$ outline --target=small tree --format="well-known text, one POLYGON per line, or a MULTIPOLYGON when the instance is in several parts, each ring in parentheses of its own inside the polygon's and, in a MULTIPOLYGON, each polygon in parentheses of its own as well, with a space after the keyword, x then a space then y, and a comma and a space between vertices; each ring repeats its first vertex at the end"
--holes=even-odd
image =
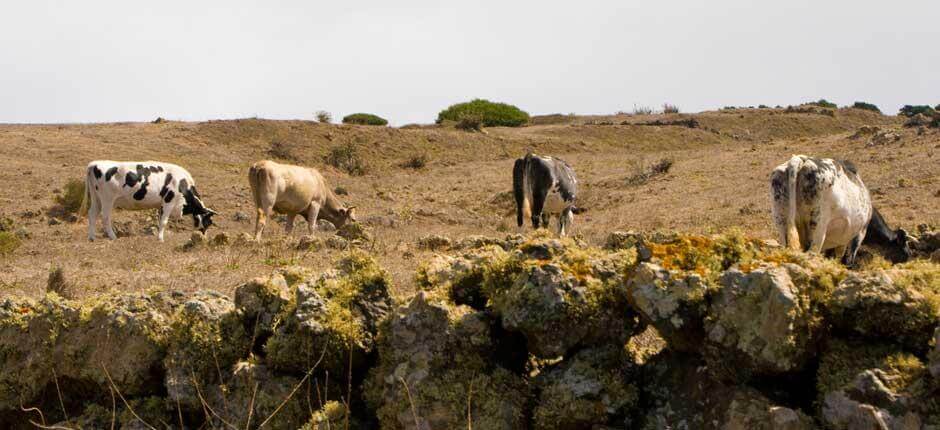
POLYGON ((837 107, 838 106, 834 103, 830 102, 825 99, 820 99, 819 101, 807 103, 808 104, 818 106, 824 108, 836 109, 837 107))
POLYGON ((326 111, 322 110, 315 112, 315 115, 318 122, 323 123, 331 123, 332 121, 332 117, 330 113, 326 111))

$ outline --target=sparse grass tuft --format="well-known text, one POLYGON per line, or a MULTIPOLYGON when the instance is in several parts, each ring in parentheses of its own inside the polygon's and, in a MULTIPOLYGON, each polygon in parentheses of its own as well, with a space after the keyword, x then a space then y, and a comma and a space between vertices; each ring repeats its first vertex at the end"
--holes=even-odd
POLYGON ((70 299, 74 299, 75 297, 73 285, 66 279, 63 268, 59 266, 51 268, 47 279, 46 290, 47 293, 54 293, 64 298, 70 299))
POLYGON ((384 126, 388 124, 387 120, 376 115, 367 113, 354 113, 344 117, 342 121, 345 124, 369 125, 378 126, 384 126))
POLYGON ((322 110, 315 112, 315 116, 318 122, 326 124, 328 124, 332 122, 332 117, 330 113, 326 111, 322 110))
POLYGON ((635 105, 633 109, 633 114, 636 115, 649 115, 653 112, 652 108, 645 106, 637 106, 635 105))
POLYGON ((22 243, 20 239, 13 232, 7 231, 0 231, 0 255, 6 256, 12 254, 22 243))
POLYGON ((345 143, 333 147, 325 158, 326 163, 351 175, 356 176, 362 176, 369 170, 363 158, 358 152, 356 146, 352 143, 345 143))
POLYGON ((400 166, 403 168, 408 168, 417 170, 425 167, 429 161, 429 156, 423 153, 413 155, 401 163, 400 166))
POLYGON ((672 104, 666 103, 664 104, 663 105, 663 113, 666 114, 676 114, 680 112, 678 106, 672 104))
POLYGON ((483 124, 483 119, 481 115, 473 114, 464 114, 455 125, 457 129, 470 132, 481 131, 483 124))
POLYGON ((651 179, 669 172, 674 162, 671 158, 664 158, 650 165, 646 165, 644 160, 640 160, 632 166, 632 171, 634 172, 626 181, 628 185, 641 185, 646 183, 651 179))
POLYGON ((63 193, 55 197, 55 202, 60 205, 64 213, 76 213, 79 211, 85 192, 85 186, 83 181, 76 179, 71 179, 65 184, 63 193))
POLYGON ((295 161, 297 160, 292 151, 289 144, 281 140, 275 140, 271 142, 271 144, 267 154, 276 159, 291 161, 295 161))

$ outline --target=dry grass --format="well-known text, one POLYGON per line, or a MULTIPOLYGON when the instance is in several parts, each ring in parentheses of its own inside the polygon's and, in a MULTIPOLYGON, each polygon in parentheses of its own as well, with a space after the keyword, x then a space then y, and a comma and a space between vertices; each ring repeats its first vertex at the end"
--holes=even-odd
POLYGON ((51 261, 62 267, 78 297, 110 290, 135 291, 158 287, 182 290, 211 289, 230 294, 236 286, 279 265, 294 263, 325 269, 341 251, 327 247, 310 252, 294 249, 305 226, 298 225, 292 238, 284 237, 282 222, 270 222, 263 243, 205 246, 183 251, 193 224, 188 219, 171 223, 165 244, 143 231, 154 224, 153 213, 117 211, 113 218, 130 234, 115 241, 87 242, 85 222, 49 225, 43 214, 54 203, 51 188, 82 175, 89 159, 163 160, 184 165, 193 175, 207 204, 221 212, 208 236, 224 231, 233 238, 253 231, 252 220, 234 221, 235 212, 253 216, 245 170, 251 162, 269 157, 270 141, 288 142, 296 162, 320 168, 331 186, 349 191, 339 198, 357 207, 357 216, 370 227, 375 240, 365 246, 394 277, 393 294, 400 297, 411 293, 415 266, 434 252, 417 248, 418 238, 434 233, 456 239, 471 234, 502 236, 515 229, 513 201, 497 198, 510 190, 512 162, 527 150, 559 156, 575 166, 580 183, 579 205, 590 210, 575 218, 574 235, 599 246, 611 230, 681 230, 701 234, 735 226, 758 236, 773 238, 766 179, 772 168, 795 153, 854 159, 888 223, 913 230, 918 223, 940 224, 940 131, 929 129, 924 135, 900 127, 901 120, 857 109, 839 110, 834 117, 816 114, 783 114, 781 109, 739 109, 732 112, 666 115, 666 119, 694 117, 703 127, 618 125, 622 122, 651 122, 654 116, 569 117, 565 123, 514 128, 488 127, 486 135, 439 127, 410 129, 322 124, 312 121, 274 121, 258 120, 78 125, 0 125, 0 214, 29 229, 32 237, 0 260, 0 297, 44 294, 51 261), (902 139, 887 146, 869 147, 848 137, 863 124, 898 129, 902 139), (333 148, 351 144, 368 170, 357 176, 323 162, 333 148), (673 160, 667 173, 635 186, 624 186, 624 179, 634 174, 631 162, 673 160), (398 167, 413 154, 424 154, 435 161, 418 170, 398 167), (605 120, 616 125, 592 126, 586 122, 605 120))

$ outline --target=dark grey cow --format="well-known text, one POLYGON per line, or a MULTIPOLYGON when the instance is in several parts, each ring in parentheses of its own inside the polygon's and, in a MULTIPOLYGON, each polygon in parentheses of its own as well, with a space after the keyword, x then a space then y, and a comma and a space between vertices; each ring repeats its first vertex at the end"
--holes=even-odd
POLYGON ((524 157, 516 160, 513 169, 513 189, 517 212, 517 225, 522 229, 525 217, 530 217, 534 228, 547 227, 549 223, 549 216, 555 213, 559 218, 558 235, 566 236, 566 231, 573 222, 573 215, 582 211, 574 205, 577 192, 577 182, 574 171, 565 161, 554 157, 534 155, 530 152, 524 157))

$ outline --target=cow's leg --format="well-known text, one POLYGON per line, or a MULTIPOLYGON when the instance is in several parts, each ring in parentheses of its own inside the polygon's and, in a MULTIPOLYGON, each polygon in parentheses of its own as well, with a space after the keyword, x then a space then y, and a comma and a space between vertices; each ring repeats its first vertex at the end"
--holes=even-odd
POLYGON ((293 213, 289 213, 291 214, 287 214, 285 229, 286 235, 289 236, 291 235, 293 228, 294 220, 297 214, 293 213))
POLYGON ((273 207, 271 206, 266 206, 264 207, 256 207, 256 212, 255 240, 259 241, 266 225, 267 218, 271 216, 273 207))
POLYGON ((787 182, 787 172, 785 166, 780 166, 784 168, 776 168, 771 176, 771 187, 770 185, 772 219, 775 227, 778 233, 779 242, 780 246, 787 247, 791 247, 795 245, 798 250, 799 244, 790 244, 788 238, 788 225, 787 218, 789 211, 789 190, 787 182))
POLYGON ((164 242, 164 234, 167 223, 171 213, 174 208, 171 204, 165 204, 161 206, 158 221, 158 231, 157 235, 160 242, 164 242))
POLYGON ((542 213, 546 199, 549 190, 547 189, 539 189, 533 190, 531 206, 532 208, 531 217, 533 228, 538 229, 540 226, 540 221, 542 218, 542 213))
POLYGON ((568 206, 562 213, 559 217, 559 236, 564 238, 567 234, 567 229, 573 222, 573 213, 572 209, 568 206))
POLYGON ((90 195, 89 209, 87 214, 88 218, 88 237, 89 241, 95 241, 97 220, 100 210, 100 206, 99 198, 96 192, 92 192, 90 195))
POLYGON ((811 237, 808 252, 812 253, 821 254, 826 238, 829 225, 829 216, 827 212, 819 210, 812 212, 810 224, 810 232, 811 237))
POLYGON ((306 221, 308 225, 308 234, 312 235, 316 231, 317 225, 317 220, 320 209, 320 205, 315 203, 311 203, 304 215, 306 221))
POLYGON ((111 216, 113 211, 114 201, 112 200, 106 201, 105 202, 103 198, 101 202, 102 207, 101 210, 102 217, 102 221, 104 225, 105 232, 111 240, 116 240, 117 237, 113 229, 111 216))
POLYGON ((842 259, 843 262, 846 266, 853 267, 857 264, 857 254, 865 238, 868 229, 862 229, 857 236, 852 239, 849 244, 842 259))

